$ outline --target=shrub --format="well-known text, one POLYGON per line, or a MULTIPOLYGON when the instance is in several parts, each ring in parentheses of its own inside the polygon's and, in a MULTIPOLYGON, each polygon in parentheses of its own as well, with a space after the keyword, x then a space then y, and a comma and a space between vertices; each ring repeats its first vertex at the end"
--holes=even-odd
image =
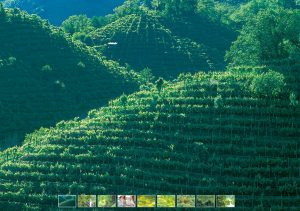
POLYGON ((14 65, 16 63, 17 59, 14 57, 9 57, 8 60, 8 65, 14 65))
POLYGON ((84 63, 81 61, 76 65, 79 67, 83 69, 86 67, 84 63))
POLYGON ((52 68, 50 65, 44 65, 41 69, 42 72, 52 72, 53 69, 52 68))
POLYGON ((292 106, 297 106, 299 102, 298 103, 297 97, 295 93, 291 93, 289 97, 291 107, 292 106))
POLYGON ((255 94, 262 97, 276 97, 281 94, 284 88, 285 84, 284 80, 284 76, 280 73, 273 71, 268 71, 268 72, 261 74, 254 78, 250 86, 251 91, 255 94))

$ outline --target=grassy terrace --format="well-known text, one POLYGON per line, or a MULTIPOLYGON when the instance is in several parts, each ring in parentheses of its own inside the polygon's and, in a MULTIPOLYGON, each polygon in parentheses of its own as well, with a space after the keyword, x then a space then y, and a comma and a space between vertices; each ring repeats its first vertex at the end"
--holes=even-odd
POLYGON ((247 87, 258 75, 254 73, 226 73, 200 73, 193 76, 188 75, 179 77, 176 83, 165 82, 162 88, 152 86, 128 96, 123 96, 110 102, 108 107, 90 111, 87 119, 61 122, 52 128, 39 130, 27 136, 24 145, 3 151, 0 155, 0 207, 19 207, 37 209, 44 209, 49 206, 57 207, 56 193, 67 194, 182 194, 236 194, 236 210, 284 210, 299 210, 300 199, 299 192, 300 188, 299 169, 300 106, 291 106, 285 89, 276 97, 257 97, 247 87))

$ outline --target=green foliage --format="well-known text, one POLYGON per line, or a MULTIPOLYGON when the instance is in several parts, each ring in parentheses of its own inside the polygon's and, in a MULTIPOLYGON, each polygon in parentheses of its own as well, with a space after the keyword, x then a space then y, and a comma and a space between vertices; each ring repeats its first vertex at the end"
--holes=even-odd
POLYGON ((149 0, 126 0, 122 5, 114 9, 115 15, 115 16, 119 17, 123 17, 132 14, 143 14, 148 12, 149 0))
POLYGON ((7 63, 9 65, 14 65, 17 61, 18 60, 14 57, 9 57, 7 63))
POLYGON ((299 102, 297 99, 297 95, 295 93, 291 93, 289 97, 291 107, 292 106, 296 106, 300 103, 299 102))
POLYGON ((120 98, 121 105, 125 107, 127 103, 127 97, 124 93, 120 98))
POLYGON ((220 95, 218 95, 218 96, 214 98, 214 107, 217 108, 223 107, 224 103, 223 102, 222 96, 220 95))
POLYGON ((276 97, 280 95, 283 91, 285 86, 285 76, 280 73, 273 71, 269 71, 267 72, 257 76, 254 78, 250 87, 253 92, 254 93, 260 96, 272 98, 272 97, 276 97))
POLYGON ((178 0, 153 0, 152 2, 152 6, 157 10, 168 16, 174 17, 183 16, 192 16, 196 13, 196 9, 198 1, 196 0, 184 0, 186 1, 178 0))
POLYGON ((2 3, 0 1, 0 20, 4 19, 6 15, 6 13, 2 3))
POLYGON ((41 69, 41 71, 47 73, 48 71, 48 73, 53 71, 52 67, 49 65, 44 65, 41 69))
MULTIPOLYGON (((297 178, 299 173, 298 145, 300 105, 290 106, 289 95, 268 98, 250 93, 244 88, 246 82, 261 74, 233 72, 187 75, 188 83, 181 81, 165 84, 160 94, 165 98, 157 97, 157 89, 143 90, 126 96, 126 106, 120 102, 120 98, 97 110, 92 110, 87 118, 64 121, 49 129, 43 128, 27 136, 22 147, 11 148, 0 153, 0 172, 1 188, 5 191, 0 195, 1 207, 11 207, 15 202, 21 207, 26 205, 44 210, 57 207, 57 193, 108 195, 113 192, 154 194, 159 193, 203 194, 228 193, 235 193, 237 205, 247 210, 264 209, 292 209, 298 206, 297 201, 299 186, 292 178, 297 178), (224 108, 214 107, 214 97, 221 94, 224 108), (212 90, 212 81, 219 86, 212 90), (268 197, 259 197, 262 192, 268 197), (26 193, 26 200, 21 193, 26 193), (230 181, 224 184, 224 179, 230 181)), ((227 206, 231 204, 227 197, 220 197, 216 204, 227 206)), ((165 198, 163 205, 174 205, 172 198, 165 198)), ((190 200, 183 200, 181 204, 188 205, 190 200)))
POLYGON ((79 32, 86 33, 90 32, 90 31, 94 30, 94 28, 92 20, 85 15, 73 15, 75 16, 70 16, 68 19, 63 22, 61 26, 64 30, 66 32, 72 35, 79 32))
POLYGON ((244 65, 254 66, 265 65, 282 69, 290 69, 297 66, 299 64, 300 52, 300 21, 299 23, 300 13, 296 10, 291 10, 279 9, 275 10, 267 9, 266 10, 259 12, 257 16, 246 24, 243 28, 237 40, 233 44, 226 56, 227 61, 229 62, 231 66, 244 65))
POLYGON ((150 68, 147 68, 143 69, 143 70, 139 72, 139 77, 142 84, 150 83, 153 82, 154 78, 155 78, 152 73, 152 70, 150 68))
POLYGON ((163 25, 159 18, 148 14, 136 15, 135 14, 123 17, 110 24, 107 25, 88 34, 92 40, 90 43, 101 53, 110 59, 119 61, 122 65, 129 64, 135 71, 141 71, 146 68, 150 68, 155 76, 159 76, 169 78, 177 76, 180 72, 187 71, 193 72, 201 70, 215 69, 214 65, 214 61, 210 61, 214 54, 208 51, 205 46, 198 43, 188 38, 183 38, 175 36, 168 28, 163 25))
POLYGON ((106 104, 108 99, 114 98, 127 91, 137 89, 139 85, 136 80, 137 76, 133 73, 129 74, 127 70, 116 62, 108 62, 94 50, 80 43, 72 41, 63 30, 49 25, 49 23, 42 20, 36 15, 29 15, 18 10, 6 9, 6 18, 0 17, 1 21, 0 28, 0 56, 1 60, 0 69, 0 122, 8 122, 0 125, 0 149, 20 144, 25 134, 33 131, 39 128, 53 125, 58 121, 64 119, 69 119, 75 116, 79 116, 91 109, 106 104))
POLYGON ((84 63, 81 61, 76 65, 83 69, 86 67, 84 63))
POLYGON ((163 78, 159 78, 156 82, 156 88, 158 91, 160 93, 163 87, 164 83, 164 82, 163 78))

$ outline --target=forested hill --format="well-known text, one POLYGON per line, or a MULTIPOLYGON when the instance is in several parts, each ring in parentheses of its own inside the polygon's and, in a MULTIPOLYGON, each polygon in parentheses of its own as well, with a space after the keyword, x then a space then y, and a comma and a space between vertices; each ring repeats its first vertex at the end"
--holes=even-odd
POLYGON ((38 14, 43 18, 47 19, 53 24, 58 25, 70 16, 72 15, 85 14, 90 17, 95 16, 103 16, 113 12, 113 9, 118 6, 124 2, 124 0, 3 0, 4 6, 12 8, 17 7, 30 13, 38 14))
POLYGON ((4 147, 20 144, 24 138, 24 134, 30 132, 43 126, 50 126, 58 121, 72 118, 84 115, 89 110, 107 104, 108 100, 116 97, 125 92, 126 93, 136 89, 137 85, 130 76, 126 77, 127 70, 121 67, 115 62, 105 60, 93 50, 82 44, 74 43, 61 29, 50 26, 47 22, 42 20, 37 15, 29 15, 16 9, 7 10, 5 11, 0 7, 0 117, 0 149, 4 147))
POLYGON ((6 207, 18 209, 35 208, 43 210, 57 207, 57 194, 115 194, 119 193, 136 194, 212 194, 219 193, 236 195, 236 210, 300 210, 299 193, 300 189, 299 164, 300 106, 290 102, 283 75, 272 71, 260 73, 248 71, 188 75, 181 75, 176 83, 169 83, 159 80, 155 86, 150 86, 141 91, 128 96, 124 95, 109 103, 108 107, 90 111, 87 119, 59 122, 55 128, 43 129, 28 135, 23 146, 10 149, 0 153, 0 208, 5 209, 6 207), (268 89, 264 89, 265 84, 261 81, 267 81, 268 89))

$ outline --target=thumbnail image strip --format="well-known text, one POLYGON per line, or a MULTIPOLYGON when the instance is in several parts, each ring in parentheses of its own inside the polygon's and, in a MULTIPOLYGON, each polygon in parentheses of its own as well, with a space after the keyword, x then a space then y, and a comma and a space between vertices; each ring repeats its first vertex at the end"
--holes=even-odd
POLYGON ((89 208, 96 207, 96 195, 79 195, 78 198, 78 207, 83 208, 89 208))
POLYGON ((118 195, 118 199, 117 204, 118 207, 136 207, 136 196, 134 195, 118 195))
POLYGON ((97 196, 98 202, 98 207, 107 208, 111 208, 116 207, 116 195, 99 195, 97 196))
POLYGON ((176 205, 176 199, 175 195, 157 195, 157 207, 164 208, 174 208, 176 205))
POLYGON ((215 195, 197 195, 196 198, 196 207, 199 208, 214 208, 215 206, 215 195))
POLYGON ((185 207, 190 208, 195 207, 195 195, 177 195, 177 207, 185 207))
POLYGON ((76 208, 76 195, 58 195, 58 207, 61 208, 76 208))
POLYGON ((216 197, 217 207, 235 207, 235 195, 217 195, 216 197))
POLYGON ((137 198, 137 207, 148 208, 152 208, 156 207, 156 196, 154 195, 138 195, 137 198))

